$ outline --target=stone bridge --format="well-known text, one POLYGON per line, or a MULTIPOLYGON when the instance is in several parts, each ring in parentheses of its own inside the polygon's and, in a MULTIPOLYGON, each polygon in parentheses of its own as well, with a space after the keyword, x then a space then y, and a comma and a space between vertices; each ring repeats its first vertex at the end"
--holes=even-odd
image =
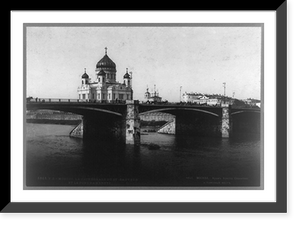
POLYGON ((82 123, 73 131, 82 135, 83 139, 115 139, 125 141, 129 144, 139 144, 140 140, 140 115, 143 114, 157 112, 165 112, 176 116, 176 135, 182 135, 197 134, 203 136, 217 136, 227 138, 232 134, 247 131, 253 133, 259 133, 260 129, 260 109, 254 109, 250 108, 242 109, 233 109, 228 105, 224 105, 217 107, 213 107, 197 105, 187 105, 178 103, 158 104, 143 104, 138 101, 128 101, 120 103, 79 102, 79 100, 63 99, 44 99, 41 101, 28 100, 26 105, 28 110, 34 110, 43 109, 56 110, 78 114, 83 116, 82 123))

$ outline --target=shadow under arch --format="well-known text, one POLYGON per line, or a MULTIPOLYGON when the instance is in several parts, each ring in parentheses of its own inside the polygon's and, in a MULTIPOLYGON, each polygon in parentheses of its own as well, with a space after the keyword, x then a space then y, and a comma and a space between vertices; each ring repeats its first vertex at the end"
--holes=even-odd
POLYGON ((205 137, 203 136, 212 137, 221 137, 220 127, 221 129, 221 111, 212 112, 208 110, 204 109, 191 108, 179 107, 173 107, 163 108, 153 109, 140 113, 141 115, 150 113, 161 112, 171 114, 175 116, 175 135, 177 138, 180 137, 191 136, 196 136, 194 137, 200 136, 205 137))
POLYGON ((191 108, 179 108, 173 107, 175 108, 165 108, 155 109, 147 111, 140 113, 140 115, 146 114, 148 113, 163 112, 167 113, 172 114, 173 111, 173 115, 175 115, 174 112, 177 111, 192 111, 199 112, 211 115, 217 117, 219 117, 219 115, 215 113, 201 109, 191 108))
POLYGON ((246 111, 240 110, 242 111, 238 111, 231 113, 230 121, 231 127, 231 133, 230 135, 232 139, 260 139, 261 131, 262 131, 261 122, 261 112, 255 111, 246 111))

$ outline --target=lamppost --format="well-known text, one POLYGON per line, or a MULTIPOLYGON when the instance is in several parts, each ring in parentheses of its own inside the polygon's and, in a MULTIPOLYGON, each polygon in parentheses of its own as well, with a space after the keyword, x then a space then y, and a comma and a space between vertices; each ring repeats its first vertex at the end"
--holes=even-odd
POLYGON ((226 95, 226 82, 223 83, 224 91, 224 98, 226 95))
POLYGON ((181 92, 182 86, 180 86, 180 103, 181 101, 181 92))
POLYGON ((223 83, 224 91, 224 101, 223 99, 225 105, 225 101, 226 91, 226 82, 223 83))

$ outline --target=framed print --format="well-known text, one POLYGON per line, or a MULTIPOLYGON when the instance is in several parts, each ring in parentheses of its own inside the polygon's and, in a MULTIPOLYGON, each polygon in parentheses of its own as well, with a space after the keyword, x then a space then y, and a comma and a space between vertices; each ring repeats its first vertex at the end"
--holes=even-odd
POLYGON ((26 112, 24 166, 24 189, 60 189, 64 187, 72 189, 120 189, 134 188, 145 189, 249 189, 263 189, 263 149, 261 145, 263 129, 262 124, 264 102, 261 97, 261 84, 264 76, 262 64, 264 28, 263 24, 256 23, 252 24, 209 23, 195 24, 139 24, 124 24, 24 24, 26 67, 26 112), (75 65, 80 65, 83 59, 87 65, 93 56, 82 58, 91 42, 85 40, 95 35, 106 40, 120 39, 118 34, 122 34, 121 40, 131 40, 127 42, 119 42, 125 55, 113 56, 115 41, 110 44, 111 49, 104 47, 102 56, 96 60, 96 64, 79 71, 66 68, 69 60, 75 65), (124 75, 120 77, 118 62, 127 61, 129 65, 137 64, 127 59, 129 55, 141 59, 140 66, 130 66, 124 69, 124 75), (36 66, 49 64, 47 84, 37 85, 43 72, 36 66), (77 99, 52 98, 54 94, 61 97, 67 88, 72 94, 77 90, 77 99), (44 61, 42 57, 51 53, 60 58, 60 66, 55 70, 57 63, 48 56, 44 61), (149 61, 160 62, 162 69, 149 69, 149 61), (56 88, 54 92, 45 93, 45 85, 52 82, 56 88), (158 90, 160 79, 175 88, 170 91, 164 86, 158 90), (71 42, 70 37, 75 37, 70 47, 65 44, 71 42), (213 93, 221 88, 223 95, 213 93), (58 95, 60 83, 63 88, 62 93, 58 95), (186 45, 186 38, 195 43, 186 45), (201 61, 201 68, 192 66, 201 61), (226 80, 216 88, 217 81, 226 80), (95 69, 95 75, 90 73, 91 67, 95 69), (202 93, 188 91, 202 89, 202 93), (243 100, 248 94, 252 99, 243 100), (78 71, 81 76, 72 76, 78 71), (172 57, 180 52, 182 56, 172 57), (219 68, 211 71, 213 65, 219 68), (80 54, 73 53, 75 48, 80 54), (43 95, 51 98, 39 98, 43 95), (250 72, 245 72, 248 65, 250 72), (53 74, 61 75, 53 78, 53 74), (59 43, 64 43, 63 49, 59 43), (81 43, 87 43, 83 48, 81 43), (173 65, 179 65, 176 70, 173 65), (233 86, 233 81, 239 85, 233 86), (184 73, 188 74, 182 79, 184 73), (210 88, 208 81, 212 83, 210 88))
POLYGON ((215 10, 183 11, 74 11, 23 12, 12 11, 11 40, 11 101, 10 200, 1 212, 225 212, 286 212, 286 70, 286 1, 269 9, 240 11, 215 10))

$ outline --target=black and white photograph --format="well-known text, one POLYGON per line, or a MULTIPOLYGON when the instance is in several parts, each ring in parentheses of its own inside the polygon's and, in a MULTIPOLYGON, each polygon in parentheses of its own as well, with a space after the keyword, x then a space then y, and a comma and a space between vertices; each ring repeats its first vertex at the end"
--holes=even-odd
POLYGON ((24 27, 24 99, 24 189, 59 189, 63 188, 86 189, 215 189, 263 189, 264 151, 263 146, 264 92, 263 88, 264 76, 264 25, 260 23, 176 24, 69 24, 26 23, 24 27))

